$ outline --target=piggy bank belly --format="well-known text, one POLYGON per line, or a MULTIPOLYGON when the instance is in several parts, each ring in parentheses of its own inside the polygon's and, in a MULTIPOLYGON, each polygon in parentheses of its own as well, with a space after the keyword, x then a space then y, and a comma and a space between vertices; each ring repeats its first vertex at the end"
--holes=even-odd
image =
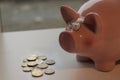
POLYGON ((103 43, 99 42, 95 44, 97 45, 95 45, 88 50, 84 53, 77 53, 77 60, 79 61, 86 62, 93 61, 95 64, 96 69, 100 70, 101 71, 109 71, 113 70, 118 60, 119 62, 120 58, 120 48, 119 50, 120 44, 120 38, 117 42, 117 40, 111 41, 108 40, 108 41, 104 43, 102 42, 103 43))

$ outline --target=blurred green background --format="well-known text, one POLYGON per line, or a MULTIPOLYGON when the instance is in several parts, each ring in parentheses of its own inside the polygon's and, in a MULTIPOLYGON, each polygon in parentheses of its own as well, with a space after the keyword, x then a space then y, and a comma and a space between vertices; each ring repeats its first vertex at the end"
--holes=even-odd
POLYGON ((60 13, 60 6, 63 5, 68 5, 72 7, 76 10, 78 10, 82 4, 86 2, 88 0, 1 0, 0 3, 1 16, 0 19, 1 17, 1 22, 2 30, 3 32, 16 31, 30 30, 41 29, 56 28, 65 27, 66 25, 62 18, 61 14, 60 13))

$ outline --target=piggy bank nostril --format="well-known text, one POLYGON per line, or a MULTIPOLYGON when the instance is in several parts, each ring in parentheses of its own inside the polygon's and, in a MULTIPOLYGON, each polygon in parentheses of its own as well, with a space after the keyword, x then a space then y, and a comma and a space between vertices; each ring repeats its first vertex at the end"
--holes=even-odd
POLYGON ((60 45, 63 49, 67 51, 72 53, 73 51, 74 53, 75 47, 75 46, 73 38, 71 34, 67 32, 62 32, 60 35, 59 39, 60 45))

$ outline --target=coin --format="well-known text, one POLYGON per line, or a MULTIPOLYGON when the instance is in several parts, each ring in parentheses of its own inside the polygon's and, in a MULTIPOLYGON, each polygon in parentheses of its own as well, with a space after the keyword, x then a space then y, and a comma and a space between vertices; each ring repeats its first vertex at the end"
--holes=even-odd
POLYGON ((21 67, 27 67, 27 62, 23 62, 21 65, 21 67))
POLYGON ((47 59, 46 64, 51 65, 55 64, 55 61, 53 60, 48 60, 47 59))
POLYGON ((81 26, 80 27, 80 23, 74 22, 73 24, 72 22, 73 30, 78 31, 79 30, 81 26))
POLYGON ((52 65, 56 63, 55 62, 54 60, 47 60, 47 57, 44 55, 37 56, 35 55, 30 55, 30 56, 23 60, 21 66, 24 72, 31 72, 32 76, 35 77, 40 77, 44 74, 43 73, 47 75, 50 75, 55 73, 55 70, 51 69, 46 69, 50 66, 48 65, 52 65))
POLYGON ((27 59, 24 59, 23 62, 27 62, 27 59))
POLYGON ((25 72, 29 72, 33 69, 30 67, 23 67, 23 71, 25 72))
POLYGON ((39 58, 38 59, 46 60, 48 58, 46 56, 42 55, 37 57, 39 58))
POLYGON ((44 73, 48 75, 54 74, 55 72, 55 70, 51 69, 46 69, 44 73))
POLYGON ((31 61, 26 64, 30 67, 33 67, 37 65, 36 61, 31 61))
POLYGON ((39 69, 36 68, 32 70, 32 76, 37 77, 39 77, 43 75, 43 72, 39 69))
POLYGON ((42 64, 37 65, 37 68, 44 69, 48 68, 48 65, 46 63, 42 63, 42 64))
POLYGON ((44 62, 43 60, 39 59, 37 59, 36 62, 38 64, 40 64, 44 62))
POLYGON ((27 60, 30 61, 34 61, 38 58, 37 57, 36 55, 32 55, 28 57, 27 60))

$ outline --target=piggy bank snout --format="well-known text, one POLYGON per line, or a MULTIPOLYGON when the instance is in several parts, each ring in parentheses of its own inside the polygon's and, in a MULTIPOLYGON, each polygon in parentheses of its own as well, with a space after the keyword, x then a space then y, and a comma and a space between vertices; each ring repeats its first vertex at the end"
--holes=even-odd
POLYGON ((75 51, 75 43, 72 33, 68 32, 62 32, 59 37, 59 41, 60 45, 64 50, 69 52, 72 53, 75 51))

